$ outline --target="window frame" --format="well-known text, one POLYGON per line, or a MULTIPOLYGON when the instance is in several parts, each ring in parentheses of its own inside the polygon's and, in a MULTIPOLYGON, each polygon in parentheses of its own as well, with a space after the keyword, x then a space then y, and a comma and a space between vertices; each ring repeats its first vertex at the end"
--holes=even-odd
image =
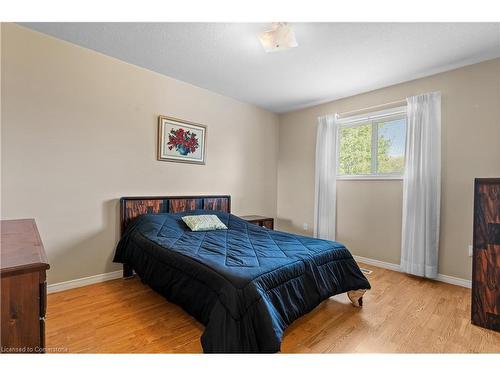
MULTIPOLYGON (((336 177, 337 180, 402 180, 404 175, 404 171, 392 173, 376 173, 378 161, 378 123, 405 118, 406 120, 407 106, 401 106, 380 111, 367 113, 361 115, 342 118, 337 120, 336 149, 336 166, 337 170, 336 177), (370 125, 372 130, 371 137, 371 169, 372 173, 368 174, 352 175, 339 175, 340 151, 340 139, 341 129, 345 128, 361 126, 363 125, 370 125)), ((407 129, 405 120, 405 141, 407 136, 407 129)), ((404 160, 406 159, 406 153, 403 154, 404 160)))

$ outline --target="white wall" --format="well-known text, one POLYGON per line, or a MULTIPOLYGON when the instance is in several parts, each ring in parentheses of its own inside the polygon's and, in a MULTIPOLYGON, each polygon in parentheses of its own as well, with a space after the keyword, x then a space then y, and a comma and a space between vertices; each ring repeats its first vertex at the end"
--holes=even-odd
POLYGON ((258 108, 161 75, 13 24, 2 24, 1 84, 2 88, 2 219, 35 217, 51 266, 48 276, 49 284, 116 270, 120 267, 111 261, 119 233, 118 200, 121 196, 136 195, 227 194, 232 195, 232 209, 237 214, 276 215, 278 120, 276 115, 258 108), (167 115, 207 125, 207 162, 205 166, 156 161, 157 115, 167 115))
MULTIPOLYGON (((500 59, 496 59, 385 88, 289 113, 280 116, 278 178, 278 228, 312 235, 314 192, 314 174, 316 125, 318 116, 338 112, 345 112, 400 100, 408 96, 439 90, 442 94, 442 192, 439 273, 466 279, 471 279, 471 259, 468 255, 468 245, 472 243, 473 197, 473 178, 478 177, 500 177, 500 59), (309 230, 303 231, 303 223, 309 223, 309 230)), ((349 247, 354 254, 387 262, 400 264, 402 181, 339 181, 337 195, 337 238, 349 247)))
MULTIPOLYGON (((470 279, 471 261, 467 254, 467 246, 472 240, 472 185, 474 177, 500 176, 500 59, 493 60, 278 116, 266 111, 12 24, 2 24, 1 32, 2 218, 35 217, 51 263, 48 282, 53 283, 116 270, 120 267, 110 262, 118 237, 118 198, 125 195, 232 194, 234 213, 278 216, 277 228, 307 234, 312 234, 314 187, 314 145, 317 117, 328 113, 348 111, 388 102, 424 92, 439 90, 443 92, 443 162, 440 273, 470 279), (160 113, 208 125, 207 166, 161 162, 156 160, 156 137, 157 117, 160 113), (309 230, 301 229, 304 222, 309 224, 309 230)), ((338 181, 338 239, 347 244, 354 254, 394 263, 399 263, 401 220, 401 181, 338 181)))

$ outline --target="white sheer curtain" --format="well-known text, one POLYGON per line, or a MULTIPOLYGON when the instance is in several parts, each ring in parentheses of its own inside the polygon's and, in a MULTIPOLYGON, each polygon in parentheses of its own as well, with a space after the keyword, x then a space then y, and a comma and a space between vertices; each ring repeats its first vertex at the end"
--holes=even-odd
POLYGON ((438 91, 407 98, 407 130, 405 171, 403 185, 402 247, 401 252, 401 270, 411 274, 432 278, 438 277, 438 260, 440 208, 441 152, 441 95, 438 91))
POLYGON ((314 226, 314 236, 322 239, 335 240, 336 224, 336 183, 337 165, 336 160, 337 138, 337 130, 336 115, 327 115, 318 118, 316 145, 315 187, 314 226))

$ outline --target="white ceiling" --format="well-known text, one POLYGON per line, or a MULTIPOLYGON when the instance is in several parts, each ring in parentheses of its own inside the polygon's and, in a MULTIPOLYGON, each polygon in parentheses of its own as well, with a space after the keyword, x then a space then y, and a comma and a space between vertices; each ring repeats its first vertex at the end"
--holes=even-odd
POLYGON ((276 112, 281 113, 383 87, 500 56, 500 23, 292 23, 299 46, 291 50, 265 54, 257 37, 260 32, 269 29, 270 24, 254 23, 22 23, 22 25, 189 83, 276 112))

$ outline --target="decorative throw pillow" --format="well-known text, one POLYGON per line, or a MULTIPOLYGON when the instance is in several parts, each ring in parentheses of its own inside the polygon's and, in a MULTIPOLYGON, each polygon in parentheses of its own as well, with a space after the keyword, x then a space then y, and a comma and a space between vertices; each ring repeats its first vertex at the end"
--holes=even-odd
POLYGON ((219 230, 228 229, 225 224, 221 222, 219 218, 215 215, 192 215, 188 216, 183 216, 182 219, 191 230, 192 231, 200 231, 219 230))

